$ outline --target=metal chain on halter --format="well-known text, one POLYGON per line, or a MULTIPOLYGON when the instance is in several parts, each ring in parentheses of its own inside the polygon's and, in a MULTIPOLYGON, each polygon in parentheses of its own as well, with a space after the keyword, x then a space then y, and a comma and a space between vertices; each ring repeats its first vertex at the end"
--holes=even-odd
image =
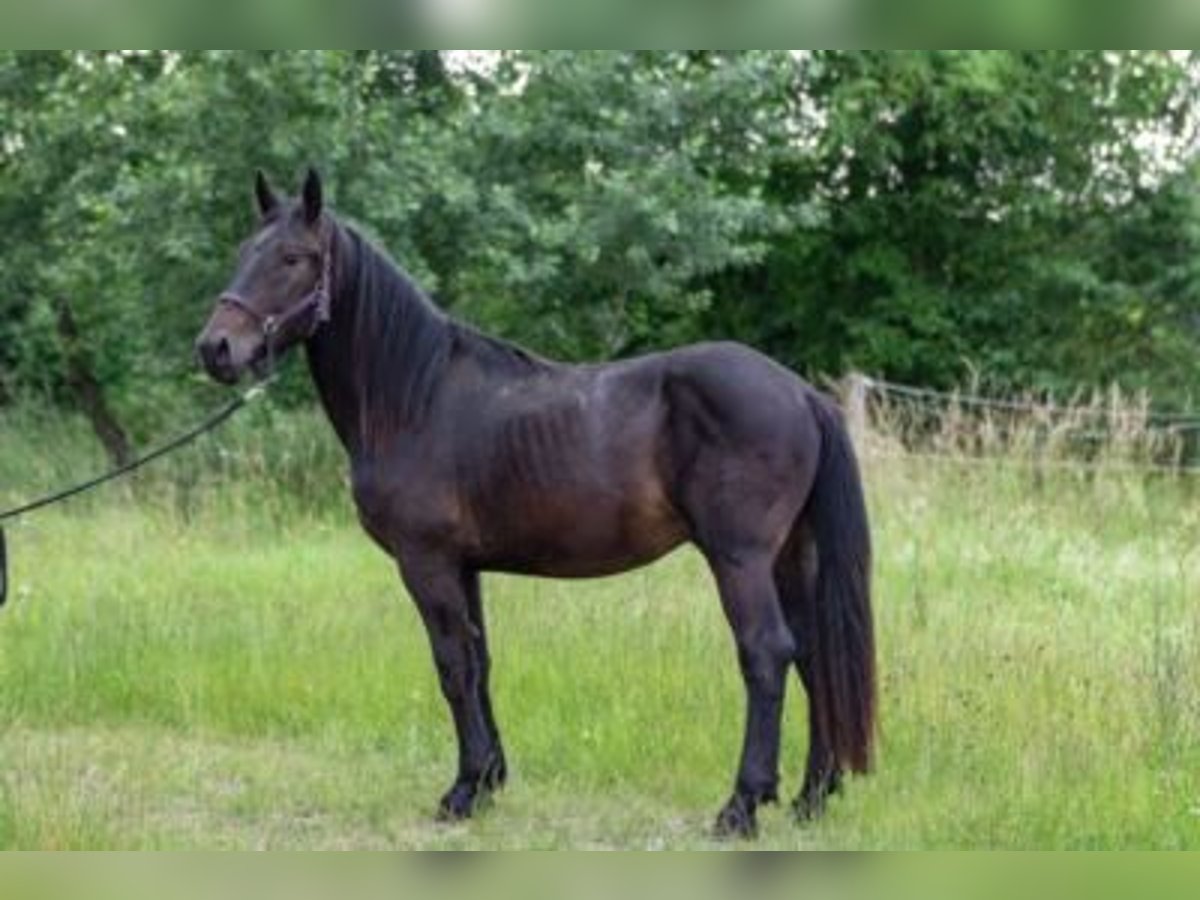
POLYGON ((317 312, 316 327, 328 322, 331 316, 333 265, 333 249, 335 234, 331 232, 322 255, 322 273, 315 292, 317 301, 317 312))

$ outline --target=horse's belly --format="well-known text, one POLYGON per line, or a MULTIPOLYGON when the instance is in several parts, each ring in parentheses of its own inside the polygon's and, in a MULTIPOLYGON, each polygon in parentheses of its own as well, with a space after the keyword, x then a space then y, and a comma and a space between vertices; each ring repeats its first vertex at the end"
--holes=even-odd
POLYGON ((678 546, 684 541, 683 536, 672 540, 626 548, 614 548, 612 552, 583 556, 555 553, 514 555, 507 557, 500 557, 483 566, 489 570, 519 574, 561 578, 589 578, 618 574, 653 562, 678 546))
POLYGON ((589 578, 618 574, 653 562, 678 546, 684 539, 680 537, 670 541, 663 541, 656 544, 616 549, 610 553, 582 556, 547 554, 541 557, 513 558, 487 567, 494 570, 520 574, 562 578, 589 578))
POLYGON ((647 564, 662 556, 687 539, 686 527, 674 510, 656 498, 640 498, 642 502, 612 503, 590 498, 544 496, 511 519, 501 531, 505 538, 493 546, 482 562, 485 568, 516 573, 560 577, 593 577, 613 574, 647 564))

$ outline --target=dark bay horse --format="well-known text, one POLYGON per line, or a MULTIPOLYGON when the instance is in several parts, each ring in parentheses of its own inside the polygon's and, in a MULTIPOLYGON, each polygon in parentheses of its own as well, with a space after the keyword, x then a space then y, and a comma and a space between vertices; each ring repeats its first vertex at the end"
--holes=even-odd
POLYGON ((717 817, 717 834, 754 835, 757 805, 777 799, 781 712, 788 669, 794 665, 808 696, 810 744, 804 784, 793 806, 798 819, 816 817, 847 770, 865 772, 871 761, 875 708, 874 646, 870 597, 870 536, 861 482, 851 443, 835 405, 785 368, 745 346, 729 343, 700 344, 609 364, 571 365, 548 361, 443 315, 386 255, 323 207, 320 177, 310 170, 298 199, 279 197, 260 173, 255 186, 261 222, 242 247, 237 271, 197 342, 207 372, 223 383, 234 383, 248 370, 261 374, 278 355, 302 342, 324 409, 349 456, 354 499, 364 529, 394 558, 428 632, 442 690, 452 713, 459 749, 457 778, 440 802, 441 817, 463 818, 506 779, 506 763, 489 696, 489 655, 480 590, 480 572, 499 571, 561 577, 601 576, 644 565, 688 540, 697 545, 711 568, 735 642, 747 696, 744 744, 732 795, 717 817))

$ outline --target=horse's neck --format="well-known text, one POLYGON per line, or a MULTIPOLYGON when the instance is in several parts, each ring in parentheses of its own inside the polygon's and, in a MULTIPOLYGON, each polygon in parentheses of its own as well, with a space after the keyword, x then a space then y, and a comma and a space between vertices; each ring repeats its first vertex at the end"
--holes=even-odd
MULTIPOLYGON (((351 331, 348 326, 343 334, 336 334, 332 316, 330 320, 307 342, 306 349, 309 369, 322 406, 344 448, 352 455, 358 452, 361 432, 359 419, 362 405, 352 374, 344 362, 352 357, 348 348, 351 331), (339 351, 339 345, 345 342, 347 349, 339 351)), ((330 305, 336 308, 336 300, 332 300, 330 305)))
MULTIPOLYGON (((366 453, 380 427, 389 427, 394 434, 406 429, 402 417, 380 416, 380 410, 371 408, 369 373, 373 370, 360 355, 372 353, 386 353, 388 348, 358 345, 370 329, 360 327, 359 316, 365 313, 357 305, 368 300, 361 297, 353 271, 357 254, 372 252, 362 240, 339 227, 330 305, 330 318, 306 344, 310 372, 324 409, 345 449, 353 458, 366 453), (375 419, 388 418, 387 426, 375 419)), ((397 359, 393 377, 397 382, 413 377, 414 373, 405 371, 406 359, 397 359)), ((417 306, 410 315, 437 315, 431 310, 417 306)))

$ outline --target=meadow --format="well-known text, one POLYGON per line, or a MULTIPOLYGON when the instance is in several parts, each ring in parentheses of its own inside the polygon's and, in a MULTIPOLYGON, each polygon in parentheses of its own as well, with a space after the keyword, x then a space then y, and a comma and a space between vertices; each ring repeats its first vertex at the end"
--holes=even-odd
MULTIPOLYGON (((705 833, 730 784, 741 736, 742 689, 730 638, 702 559, 686 549, 647 569, 607 580, 572 582, 488 576, 485 591, 493 644, 495 700, 511 768, 509 785, 483 815, 465 825, 435 825, 432 812, 453 771, 454 742, 422 629, 389 560, 360 533, 344 489, 339 452, 316 417, 264 405, 143 477, 8 526, 12 589, 0 629, 0 847, 32 849, 569 848, 715 848, 705 833)), ((987 462, 911 456, 877 435, 865 443, 864 465, 876 544, 876 593, 882 725, 876 773, 853 781, 817 826, 795 827, 784 807, 762 813, 760 848, 1200 848, 1200 479, 1109 467, 1032 470, 1017 459, 987 462)), ((0 423, 0 506, 103 466, 82 426, 24 410, 0 423)), ((802 692, 790 681, 783 761, 785 796, 798 790, 806 744, 802 692)))

